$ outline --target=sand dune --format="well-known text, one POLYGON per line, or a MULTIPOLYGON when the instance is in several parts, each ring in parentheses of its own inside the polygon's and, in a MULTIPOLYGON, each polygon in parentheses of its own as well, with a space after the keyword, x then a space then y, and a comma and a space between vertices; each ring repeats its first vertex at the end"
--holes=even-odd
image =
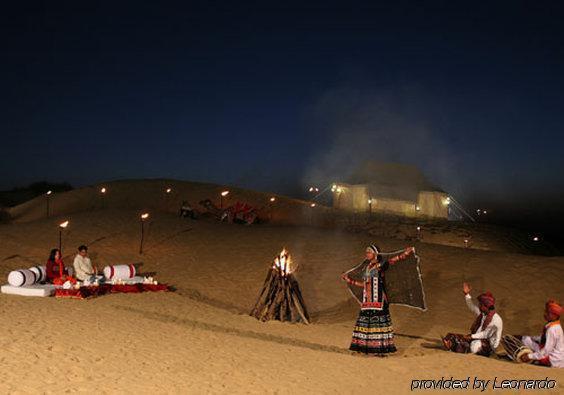
MULTIPOLYGON (((92 259, 99 265, 137 262, 142 272, 156 272, 158 279, 178 288, 174 293, 110 295, 86 301, 0 296, 1 323, 0 391, 19 393, 59 392, 194 393, 349 393, 372 392, 408 393, 412 379, 437 379, 443 376, 492 378, 551 378, 559 381, 554 393, 564 390, 564 371, 519 365, 501 360, 446 353, 436 348, 438 336, 449 331, 467 331, 472 321, 460 289, 462 281, 469 281, 477 292, 489 288, 498 297, 498 310, 505 320, 506 333, 538 333, 542 326, 542 310, 546 297, 564 300, 564 259, 481 251, 421 243, 417 245, 421 258, 429 310, 425 313, 401 307, 391 308, 398 337, 398 354, 383 360, 350 355, 347 349, 357 310, 338 275, 359 261, 365 245, 373 241, 363 233, 348 233, 338 230, 276 225, 242 226, 212 222, 184 220, 167 213, 152 213, 144 256, 138 254, 139 229, 138 208, 109 207, 0 226, 0 275, 5 277, 10 270, 44 262, 49 249, 58 243, 58 222, 70 216, 72 222, 64 235, 64 254, 69 264, 77 244, 89 243, 92 259), (275 322, 261 323, 248 316, 273 257, 285 245, 300 265, 299 280, 314 322, 311 326, 275 322)), ((377 242, 388 251, 405 246, 405 241, 381 237, 377 242)))
POLYGON ((417 226, 421 227, 420 236, 424 242, 449 246, 464 247, 467 239, 469 248, 482 250, 551 255, 558 255, 558 250, 544 240, 535 243, 529 233, 483 223, 458 222, 420 218, 408 218, 382 214, 352 213, 328 207, 318 204, 312 208, 309 202, 274 194, 212 184, 163 179, 153 180, 127 180, 107 182, 66 192, 41 196, 8 210, 13 222, 18 223, 32 222, 60 216, 66 217, 78 213, 90 212, 102 209, 151 211, 156 212, 177 213, 183 200, 188 201, 196 210, 204 210, 197 202, 210 198, 216 205, 220 206, 220 192, 229 189, 230 193, 222 202, 227 206, 239 201, 249 203, 258 209, 259 217, 271 224, 284 225, 311 226, 365 233, 369 237, 392 238, 409 242, 418 238, 417 226), (100 192, 101 188, 107 189, 105 195, 100 192), (270 202, 270 197, 275 197, 275 203, 270 202), (170 188, 170 193, 165 192, 170 188))

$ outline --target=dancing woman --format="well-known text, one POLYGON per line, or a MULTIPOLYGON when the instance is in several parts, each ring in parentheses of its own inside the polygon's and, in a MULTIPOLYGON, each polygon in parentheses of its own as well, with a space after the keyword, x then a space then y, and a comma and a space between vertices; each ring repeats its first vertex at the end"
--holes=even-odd
POLYGON ((353 333, 350 347, 351 351, 372 355, 384 356, 389 353, 395 352, 394 335, 385 283, 385 271, 392 265, 406 258, 415 251, 413 247, 409 247, 400 254, 384 260, 377 245, 370 245, 366 250, 366 259, 363 263, 365 267, 362 281, 354 280, 346 273, 341 278, 351 285, 363 288, 361 308, 353 333))

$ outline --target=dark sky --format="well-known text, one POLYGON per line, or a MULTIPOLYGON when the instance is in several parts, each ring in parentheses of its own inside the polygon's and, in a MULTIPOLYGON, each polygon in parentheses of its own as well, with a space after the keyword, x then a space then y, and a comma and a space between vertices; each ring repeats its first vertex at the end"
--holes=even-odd
POLYGON ((555 201, 564 191, 563 165, 564 131, 564 14, 556 1, 434 2, 298 2, 300 3, 256 1, 197 2, 59 1, 29 2, 17 9, 2 9, 1 114, 0 189, 40 180, 67 181, 76 186, 116 178, 167 177, 234 184, 286 193, 313 182, 331 182, 366 158, 414 163, 423 169, 431 179, 462 201, 492 201, 525 204, 538 195, 555 201))

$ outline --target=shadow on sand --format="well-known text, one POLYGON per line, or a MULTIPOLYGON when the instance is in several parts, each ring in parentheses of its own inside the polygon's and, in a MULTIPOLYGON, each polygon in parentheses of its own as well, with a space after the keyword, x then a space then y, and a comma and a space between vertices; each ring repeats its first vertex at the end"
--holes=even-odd
POLYGON ((117 309, 140 315, 144 318, 166 323, 172 323, 178 325, 202 330, 231 335, 239 337, 269 342, 288 346, 293 346, 316 351, 328 352, 347 355, 353 354, 347 349, 334 346, 330 346, 282 336, 234 328, 225 327, 220 325, 203 322, 186 318, 181 318, 166 314, 154 312, 150 312, 134 308, 121 306, 113 306, 117 309))

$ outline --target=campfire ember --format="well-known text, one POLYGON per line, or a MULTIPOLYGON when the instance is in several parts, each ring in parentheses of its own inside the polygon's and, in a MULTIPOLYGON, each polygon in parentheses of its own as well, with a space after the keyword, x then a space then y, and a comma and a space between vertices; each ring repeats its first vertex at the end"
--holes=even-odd
POLYGON ((309 323, 309 317, 296 277, 293 275, 298 267, 293 265, 291 257, 287 250, 283 249, 278 256, 274 258, 274 263, 270 268, 256 304, 250 314, 261 321, 272 320, 309 323))

